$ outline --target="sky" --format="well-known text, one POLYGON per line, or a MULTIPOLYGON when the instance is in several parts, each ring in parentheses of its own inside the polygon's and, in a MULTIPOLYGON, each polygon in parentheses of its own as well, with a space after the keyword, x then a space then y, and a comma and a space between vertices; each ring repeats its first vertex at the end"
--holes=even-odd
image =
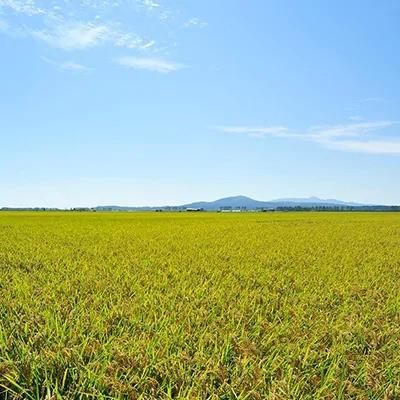
POLYGON ((333 2, 308 0, 0 0, 0 207, 15 206, 65 207, 107 205, 171 205, 235 195, 245 195, 261 200, 289 197, 319 197, 380 204, 400 204, 400 1, 338 0, 333 2))

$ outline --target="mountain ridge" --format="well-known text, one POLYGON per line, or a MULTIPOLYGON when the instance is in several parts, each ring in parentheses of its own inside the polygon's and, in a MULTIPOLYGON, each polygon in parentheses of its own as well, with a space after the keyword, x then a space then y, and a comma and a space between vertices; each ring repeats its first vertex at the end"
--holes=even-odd
POLYGON ((314 196, 306 198, 285 198, 266 201, 257 200, 247 196, 239 195, 237 196, 233 196, 221 198, 213 201, 198 201, 175 206, 171 206, 167 205, 163 206, 143 206, 139 207, 135 206, 120 206, 116 205, 100 206, 94 208, 98 210, 118 210, 122 211, 131 210, 150 210, 185 209, 203 209, 209 211, 217 211, 226 208, 241 208, 251 210, 269 208, 274 209, 280 207, 316 207, 320 206, 333 207, 361 207, 372 206, 368 204, 359 203, 334 199, 322 199, 314 196))

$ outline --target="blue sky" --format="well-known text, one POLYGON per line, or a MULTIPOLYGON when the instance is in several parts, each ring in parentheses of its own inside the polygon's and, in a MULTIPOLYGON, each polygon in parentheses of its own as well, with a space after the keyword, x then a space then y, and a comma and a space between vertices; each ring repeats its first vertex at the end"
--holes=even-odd
POLYGON ((106 204, 135 205, 177 204, 241 194, 264 200, 286 197, 316 196, 374 203, 400 204, 398 177, 400 170, 400 1, 351 1, 185 0, 0 0, 0 136, 0 206, 86 206, 106 204))

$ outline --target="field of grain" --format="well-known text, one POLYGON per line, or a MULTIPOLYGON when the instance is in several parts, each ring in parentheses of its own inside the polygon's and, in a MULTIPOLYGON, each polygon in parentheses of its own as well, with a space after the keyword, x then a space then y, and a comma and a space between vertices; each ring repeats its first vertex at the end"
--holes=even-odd
POLYGON ((192 213, 38 213, 2 212, 0 219, 0 399, 342 399, 400 399, 400 213, 252 213, 238 214, 192 213))

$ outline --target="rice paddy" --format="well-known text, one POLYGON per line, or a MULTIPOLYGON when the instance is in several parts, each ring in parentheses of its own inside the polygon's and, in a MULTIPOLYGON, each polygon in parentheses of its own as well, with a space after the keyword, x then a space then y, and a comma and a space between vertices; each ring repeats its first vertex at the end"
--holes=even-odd
POLYGON ((198 213, 122 213, 2 212, 0 216, 0 399, 7 399, 374 399, 400 399, 400 213, 246 213, 238 214, 198 213))

